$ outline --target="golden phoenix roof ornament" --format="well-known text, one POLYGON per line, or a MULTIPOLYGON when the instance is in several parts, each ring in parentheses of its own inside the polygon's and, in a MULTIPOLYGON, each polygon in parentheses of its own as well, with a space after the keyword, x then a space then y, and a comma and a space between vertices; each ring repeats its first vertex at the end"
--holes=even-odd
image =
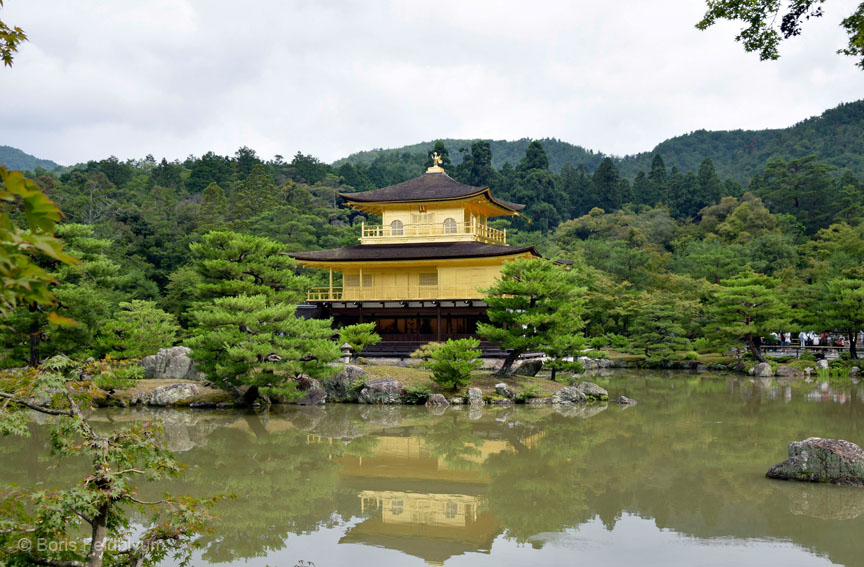
POLYGON ((442 173, 445 171, 441 166, 443 159, 442 155, 437 152, 432 153, 433 166, 427 168, 426 173, 442 173))

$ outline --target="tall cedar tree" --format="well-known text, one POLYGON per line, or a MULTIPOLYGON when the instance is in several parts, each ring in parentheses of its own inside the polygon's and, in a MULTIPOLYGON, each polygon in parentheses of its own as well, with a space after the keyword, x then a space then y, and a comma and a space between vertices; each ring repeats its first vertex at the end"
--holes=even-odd
POLYGON ((713 303, 707 311, 714 321, 709 327, 709 332, 721 339, 736 341, 744 340, 755 359, 761 362, 767 362, 760 349, 761 337, 766 336, 772 332, 786 331, 792 328, 793 311, 785 302, 776 288, 780 280, 755 273, 751 270, 742 272, 730 279, 722 280, 713 297, 713 303))
POLYGON ((577 286, 577 272, 564 270, 562 266, 541 258, 520 258, 503 264, 500 278, 493 287, 485 290, 488 316, 492 324, 478 323, 478 333, 490 341, 498 343, 510 352, 498 374, 502 376, 508 373, 512 365, 521 354, 531 351, 543 352, 546 348, 554 346, 565 337, 575 337, 585 325, 581 317, 584 309, 582 297, 584 290, 577 286))

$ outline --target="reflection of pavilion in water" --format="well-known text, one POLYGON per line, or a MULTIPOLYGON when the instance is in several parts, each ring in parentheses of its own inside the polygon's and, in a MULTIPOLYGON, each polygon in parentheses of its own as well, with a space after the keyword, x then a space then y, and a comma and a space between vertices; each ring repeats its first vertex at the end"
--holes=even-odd
POLYGON ((358 543, 394 549, 424 559, 428 564, 441 565, 451 557, 469 552, 489 552, 493 541, 500 531, 498 521, 488 512, 486 497, 487 479, 472 464, 481 464, 491 455, 514 450, 508 442, 500 440, 478 440, 471 448, 470 455, 463 457, 461 466, 450 465, 444 458, 436 457, 422 440, 415 437, 396 437, 384 436, 375 448, 373 457, 340 457, 339 461, 343 466, 342 477, 347 484, 358 489, 362 512, 369 517, 347 531, 339 543, 358 543))

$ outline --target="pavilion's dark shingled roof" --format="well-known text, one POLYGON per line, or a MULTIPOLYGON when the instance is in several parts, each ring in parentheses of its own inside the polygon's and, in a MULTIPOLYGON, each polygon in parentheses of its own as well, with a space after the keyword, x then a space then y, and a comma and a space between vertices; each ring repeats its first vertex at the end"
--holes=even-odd
POLYGON ((298 260, 317 261, 382 261, 469 258, 504 256, 529 252, 537 257, 541 256, 533 246, 514 247, 469 241, 463 242, 423 243, 419 244, 390 244, 360 245, 352 247, 317 251, 288 253, 288 255, 298 260))
POLYGON ((484 193, 493 202, 513 211, 521 211, 526 205, 513 203, 492 197, 488 188, 471 186, 458 182, 444 173, 427 173, 419 177, 394 185, 380 189, 355 193, 339 193, 345 200, 361 203, 369 203, 395 201, 419 201, 456 199, 480 193, 484 193))

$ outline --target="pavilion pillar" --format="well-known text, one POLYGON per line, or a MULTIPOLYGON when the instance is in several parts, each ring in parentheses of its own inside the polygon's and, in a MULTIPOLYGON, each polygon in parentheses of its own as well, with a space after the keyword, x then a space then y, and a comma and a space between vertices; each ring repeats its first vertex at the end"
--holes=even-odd
POLYGON ((328 299, 332 300, 334 299, 333 294, 333 271, 332 266, 329 270, 329 292, 328 299))
POLYGON ((437 311, 437 323, 436 327, 437 335, 437 339, 436 339, 439 343, 441 340, 441 325, 442 321, 441 316, 441 309, 440 302, 438 302, 437 311))

